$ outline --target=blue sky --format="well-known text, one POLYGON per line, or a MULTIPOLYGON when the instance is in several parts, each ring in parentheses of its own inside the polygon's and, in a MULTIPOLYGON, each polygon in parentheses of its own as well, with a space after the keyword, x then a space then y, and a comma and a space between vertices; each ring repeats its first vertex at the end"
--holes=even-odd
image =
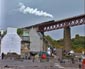
MULTIPOLYGON (((0 4, 1 5, 0 8, 1 9, 0 14, 1 12, 0 17, 0 28, 4 29, 2 28, 13 27, 23 27, 32 25, 47 21, 53 20, 57 20, 55 21, 59 20, 75 16, 82 14, 84 14, 85 13, 84 10, 84 0, 35 0, 37 1, 33 0, 0 0, 1 3, 0 4), (40 11, 46 12, 48 13, 54 16, 53 17, 53 18, 43 16, 39 16, 34 14, 30 14, 30 13, 25 14, 19 11, 20 8, 19 3, 22 3, 26 6, 24 7, 29 7, 34 9, 37 8, 39 12, 40 11)), ((72 27, 71 30, 71 35, 73 38, 75 34, 85 35, 84 30, 85 25, 81 25, 81 26, 72 27)), ((44 33, 47 34, 49 34, 51 36, 55 39, 58 39, 63 38, 63 29, 59 29, 61 30, 57 30, 44 33)))

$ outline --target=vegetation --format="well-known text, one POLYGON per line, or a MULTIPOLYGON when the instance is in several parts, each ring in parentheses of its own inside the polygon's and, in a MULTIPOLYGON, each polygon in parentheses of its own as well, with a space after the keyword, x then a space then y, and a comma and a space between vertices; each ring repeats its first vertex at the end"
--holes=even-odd
POLYGON ((23 33, 23 29, 17 29, 18 36, 19 34, 21 36, 23 33))
POLYGON ((7 33, 7 31, 3 31, 3 33, 2 35, 0 30, 0 36, 4 37, 3 36, 7 33))
MULTIPOLYGON (((71 39, 72 43, 72 49, 76 52, 80 52, 85 51, 85 36, 79 36, 78 34, 74 37, 76 38, 71 39)), ((48 35, 44 37, 48 40, 51 45, 57 48, 63 48, 64 46, 64 40, 63 39, 57 40, 52 39, 49 35, 48 35)))
MULTIPOLYGON (((23 29, 19 29, 18 27, 17 31, 18 35, 22 35, 23 33, 23 29)), ((3 32, 3 37, 7 32, 7 30, 3 32)), ((0 32, 0 37, 1 35, 1 30, 0 32)))
POLYGON ((77 51, 75 52, 80 52, 85 51, 85 36, 79 36, 78 33, 75 37, 75 38, 72 39, 72 46, 73 50, 77 51))

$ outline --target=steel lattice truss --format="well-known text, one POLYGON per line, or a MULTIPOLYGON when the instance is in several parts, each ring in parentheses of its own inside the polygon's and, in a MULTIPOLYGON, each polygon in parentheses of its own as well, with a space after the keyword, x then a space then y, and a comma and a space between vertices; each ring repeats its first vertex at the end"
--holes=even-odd
POLYGON ((53 21, 55 20, 43 23, 37 25, 38 27, 38 31, 40 32, 44 32, 54 30, 61 29, 69 26, 70 27, 80 25, 85 24, 85 14, 78 16, 66 19, 58 21, 53 21))

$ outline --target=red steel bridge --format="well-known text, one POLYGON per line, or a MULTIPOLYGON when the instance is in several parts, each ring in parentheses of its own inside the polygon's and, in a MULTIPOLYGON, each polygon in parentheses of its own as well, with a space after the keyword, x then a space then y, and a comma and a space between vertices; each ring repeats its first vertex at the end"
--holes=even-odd
POLYGON ((83 14, 78 16, 77 16, 65 19, 57 21, 51 20, 53 21, 44 22, 39 24, 33 25, 29 27, 25 27, 25 29, 30 29, 28 28, 36 27, 38 32, 45 33, 43 32, 49 31, 56 30, 64 28, 64 42, 65 50, 70 50, 72 46, 71 44, 71 40, 70 27, 81 25, 85 24, 85 14, 83 14))
POLYGON ((38 31, 43 32, 54 30, 55 30, 67 27, 69 26, 70 27, 80 25, 85 24, 85 14, 82 15, 73 17, 61 20, 57 21, 52 20, 54 21, 45 22, 40 24, 35 25, 38 26, 38 31))

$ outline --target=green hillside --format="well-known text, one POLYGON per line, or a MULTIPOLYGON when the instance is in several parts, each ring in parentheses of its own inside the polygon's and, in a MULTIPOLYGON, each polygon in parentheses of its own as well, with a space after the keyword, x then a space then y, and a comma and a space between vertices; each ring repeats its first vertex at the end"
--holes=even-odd
MULTIPOLYGON (((85 51, 85 36, 79 36, 78 34, 75 36, 76 37, 71 39, 72 43, 72 49, 76 52, 82 52, 82 50, 85 51)), ((63 39, 57 40, 52 39, 49 35, 45 36, 45 37, 51 44, 51 45, 57 48, 64 48, 64 40, 63 39)))

